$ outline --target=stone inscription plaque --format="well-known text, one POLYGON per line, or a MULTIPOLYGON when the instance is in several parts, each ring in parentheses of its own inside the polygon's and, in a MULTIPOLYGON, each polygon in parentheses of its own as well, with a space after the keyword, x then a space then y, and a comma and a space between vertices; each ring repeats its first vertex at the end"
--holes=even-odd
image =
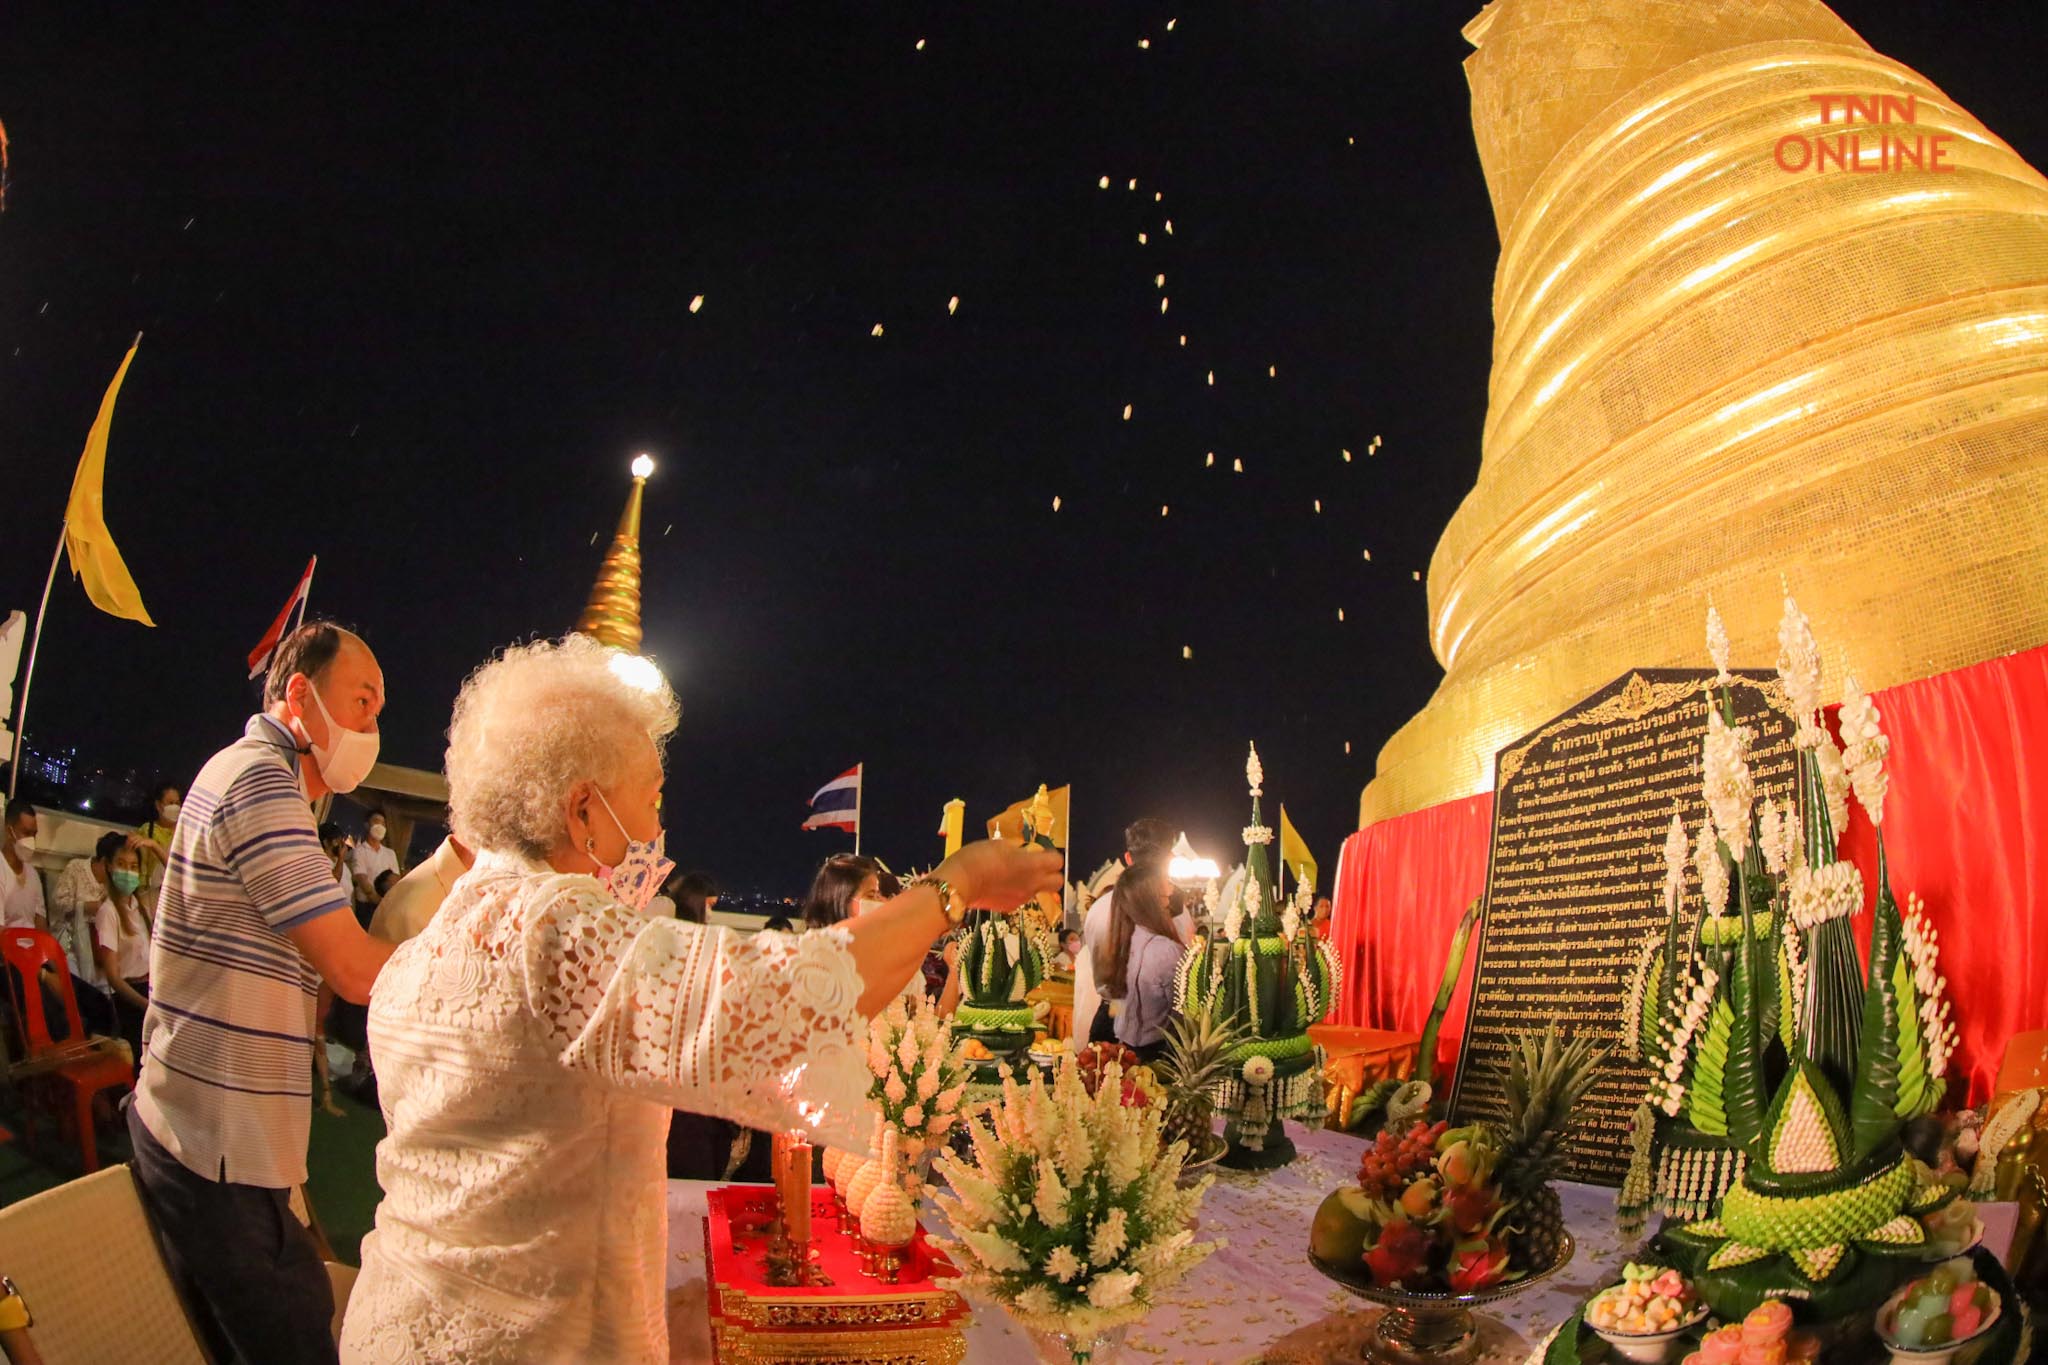
MULTIPOLYGON (((1642 670, 1619 679, 1498 754, 1486 911, 1451 1109, 1453 1123, 1506 1120, 1500 1076, 1514 1033, 1541 1029, 1554 1017, 1569 1034, 1591 1036, 1610 1048, 1618 1040, 1625 982, 1648 931, 1665 923, 1663 849, 1671 813, 1677 808, 1692 841, 1704 816, 1699 760, 1712 670, 1642 670)), ((1565 1178, 1619 1185, 1628 1165, 1627 1127, 1648 1081, 1647 1069, 1615 1052, 1581 1111, 1560 1163, 1565 1178)), ((1776 673, 1744 669, 1732 684, 1736 719, 1753 730, 1750 763, 1760 797, 1787 798, 1793 785, 1792 719, 1776 673)), ((1688 859, 1685 923, 1699 906, 1697 876, 1688 859)))

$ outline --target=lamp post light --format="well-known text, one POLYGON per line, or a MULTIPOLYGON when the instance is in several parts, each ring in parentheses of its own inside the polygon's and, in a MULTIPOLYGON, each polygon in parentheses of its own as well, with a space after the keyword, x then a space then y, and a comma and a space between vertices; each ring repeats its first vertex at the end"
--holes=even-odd
POLYGON ((1168 868, 1169 880, 1183 893, 1183 903, 1193 922, 1198 926, 1206 925, 1207 909, 1205 904, 1208 888, 1220 873, 1215 861, 1197 854, 1183 831, 1171 851, 1168 868))

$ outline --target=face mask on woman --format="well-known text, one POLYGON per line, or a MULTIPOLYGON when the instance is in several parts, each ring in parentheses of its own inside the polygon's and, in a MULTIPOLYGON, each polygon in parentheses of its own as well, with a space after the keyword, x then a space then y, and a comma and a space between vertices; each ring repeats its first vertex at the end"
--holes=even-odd
POLYGON ((176 801, 170 801, 162 805, 159 809, 159 817, 158 822, 160 826, 168 827, 176 824, 181 810, 181 804, 176 801))
POLYGON ((869 898, 856 898, 851 902, 850 911, 850 917, 857 917, 871 912, 881 907, 885 902, 879 899, 869 898))
MULTIPOLYGON (((643 911, 676 866, 664 856, 665 831, 660 832, 652 841, 634 840, 599 789, 596 794, 615 825, 627 841, 626 851, 617 864, 609 866, 599 862, 595 876, 617 900, 636 911, 643 911)), ((593 846, 587 841, 586 853, 597 861, 593 846)))
POLYGON ((117 869, 109 873, 109 880, 115 891, 123 895, 132 895, 140 886, 140 874, 135 871, 117 869))

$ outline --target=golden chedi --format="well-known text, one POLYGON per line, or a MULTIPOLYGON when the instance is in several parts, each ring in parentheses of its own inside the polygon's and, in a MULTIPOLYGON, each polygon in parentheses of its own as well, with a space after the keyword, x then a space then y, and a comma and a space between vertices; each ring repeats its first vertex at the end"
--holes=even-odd
POLYGON ((644 453, 632 461, 633 484, 587 604, 574 630, 608 646, 637 654, 643 637, 640 615, 641 571, 640 528, 645 485, 654 468, 654 460, 644 453))
POLYGON ((1360 804, 1362 825, 1492 788, 1494 752, 1631 667, 1689 665, 1707 596, 1718 603, 1741 661, 1773 660, 1782 575, 1840 651, 1828 659, 1832 694, 1845 657, 1866 686, 1881 688, 1961 667, 2048 639, 2048 458, 2048 181, 1931 82, 1869 46, 1819 2, 1798 0, 1495 0, 1467 26, 1474 129, 1503 244, 1493 293, 1496 336, 1479 477, 1438 543, 1428 578, 1432 648, 1447 672, 1431 703, 1388 741, 1360 804))

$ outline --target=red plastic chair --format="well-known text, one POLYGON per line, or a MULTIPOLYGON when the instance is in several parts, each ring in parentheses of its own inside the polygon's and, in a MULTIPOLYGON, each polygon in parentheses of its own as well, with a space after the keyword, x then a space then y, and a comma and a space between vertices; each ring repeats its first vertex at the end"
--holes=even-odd
POLYGON ((17 1021, 26 1045, 26 1058, 15 1068, 25 1096, 45 1096, 41 1105, 61 1121, 68 1113, 87 1174, 98 1169, 93 1113, 93 1098, 103 1091, 134 1085, 134 1065, 118 1051, 87 1045, 65 954, 53 936, 32 928, 0 929, 0 959, 18 975, 23 998, 18 1001, 17 1021), (52 1040, 44 1013, 40 977, 44 967, 50 966, 67 1023, 67 1042, 52 1040))

